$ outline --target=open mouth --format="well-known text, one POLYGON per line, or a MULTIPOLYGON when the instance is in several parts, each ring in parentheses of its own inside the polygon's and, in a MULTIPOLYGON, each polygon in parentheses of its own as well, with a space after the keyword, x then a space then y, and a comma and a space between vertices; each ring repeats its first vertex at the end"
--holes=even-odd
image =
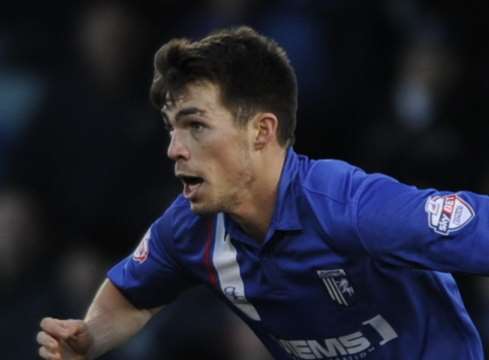
POLYGON ((203 177, 193 176, 183 175, 179 175, 178 177, 182 182, 184 187, 183 190, 183 194, 185 198, 190 199, 194 198, 198 189, 204 181, 203 177))
POLYGON ((183 175, 179 176, 179 178, 185 186, 186 185, 196 185, 203 182, 203 178, 196 176, 190 176, 183 175))

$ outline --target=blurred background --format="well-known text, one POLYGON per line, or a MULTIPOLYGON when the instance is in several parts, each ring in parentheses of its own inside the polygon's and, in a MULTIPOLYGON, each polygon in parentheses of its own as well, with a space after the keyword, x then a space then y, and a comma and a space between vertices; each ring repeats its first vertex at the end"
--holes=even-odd
MULTIPOLYGON (((167 140, 159 114, 150 107, 148 96, 154 52, 172 37, 197 38, 218 27, 246 24, 277 40, 287 51, 298 75, 300 94, 296 150, 314 157, 342 158, 371 172, 382 172, 419 187, 489 192, 489 100, 489 4, 488 0, 461 1, 409 0, 359 1, 345 0, 232 0, 90 1, 57 1, 46 2, 18 1, 2 5, 0 19, 0 339, 3 358, 20 360, 36 358, 35 336, 40 318, 47 315, 74 318, 82 316, 109 266, 132 250, 151 223, 181 190, 172 175, 172 165, 165 156, 167 140)), ((205 359, 270 360, 268 355, 250 332, 204 288, 187 293, 147 327, 140 336, 103 359, 205 359)), ((489 279, 457 274, 465 302, 483 337, 485 346, 489 347, 489 279)))

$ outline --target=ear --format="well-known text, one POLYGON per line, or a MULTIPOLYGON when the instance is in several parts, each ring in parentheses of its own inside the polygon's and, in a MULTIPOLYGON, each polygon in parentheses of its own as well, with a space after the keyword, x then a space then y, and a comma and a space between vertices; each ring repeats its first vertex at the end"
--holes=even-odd
POLYGON ((272 142, 277 142, 278 119, 275 114, 271 113, 259 113, 252 119, 254 130, 254 139, 253 139, 255 150, 261 150, 268 144, 272 142))

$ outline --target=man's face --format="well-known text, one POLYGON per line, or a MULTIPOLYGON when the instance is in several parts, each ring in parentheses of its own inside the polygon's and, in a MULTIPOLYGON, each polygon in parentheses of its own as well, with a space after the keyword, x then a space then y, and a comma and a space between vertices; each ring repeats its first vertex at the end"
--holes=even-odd
POLYGON ((187 86, 171 105, 162 109, 167 118, 170 131, 170 142, 167 152, 169 158, 175 161, 175 174, 183 182, 183 194, 190 202, 192 211, 202 214, 222 211, 231 212, 239 206, 244 196, 254 181, 254 175, 251 158, 251 125, 240 127, 234 121, 232 113, 221 103, 219 89, 216 85, 208 82, 202 83, 193 83, 187 86))

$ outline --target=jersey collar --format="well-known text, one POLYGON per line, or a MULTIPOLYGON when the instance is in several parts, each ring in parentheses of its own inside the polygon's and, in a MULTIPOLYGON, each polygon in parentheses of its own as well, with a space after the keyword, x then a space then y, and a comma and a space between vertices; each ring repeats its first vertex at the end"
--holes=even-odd
POLYGON ((294 185, 296 182, 294 181, 298 175, 299 165, 299 157, 291 147, 287 151, 286 158, 279 183, 277 198, 271 224, 272 229, 282 231, 293 231, 302 229, 302 223, 299 216, 297 206, 297 191, 294 185))

